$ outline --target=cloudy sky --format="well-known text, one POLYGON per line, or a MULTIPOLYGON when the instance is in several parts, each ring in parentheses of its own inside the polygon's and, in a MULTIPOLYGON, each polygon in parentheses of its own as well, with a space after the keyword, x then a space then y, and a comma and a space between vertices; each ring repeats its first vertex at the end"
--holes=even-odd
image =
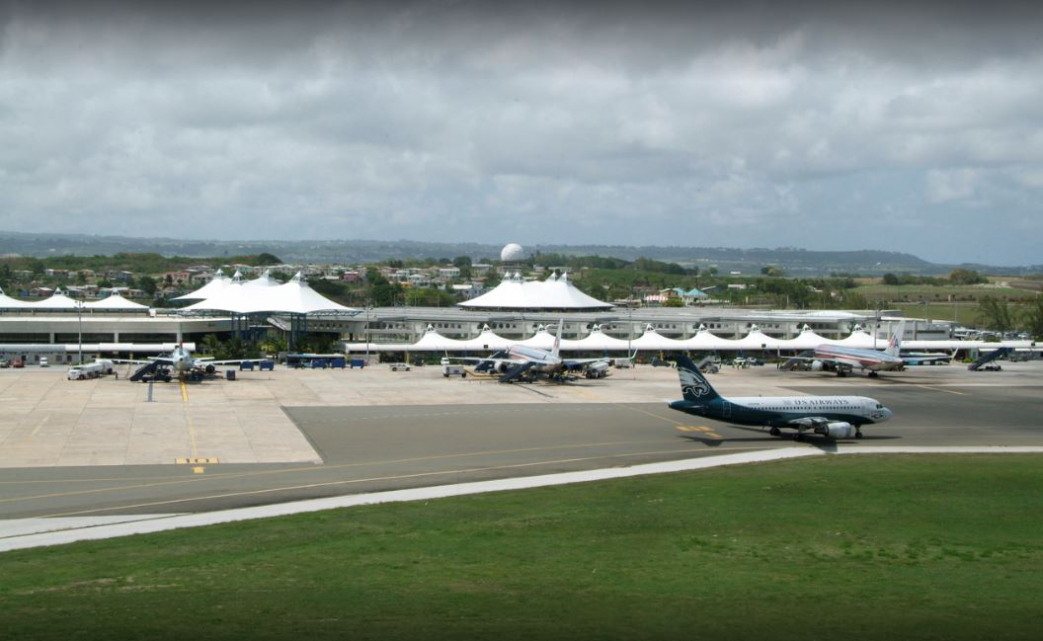
POLYGON ((218 11, 201 3, 111 5, 0 0, 0 229, 231 239, 347 238, 733 246, 896 249, 946 263, 1043 264, 1043 11, 1028 3, 874 3, 748 3, 622 4, 550 2, 398 2, 376 10, 357 2, 227 3, 218 11))

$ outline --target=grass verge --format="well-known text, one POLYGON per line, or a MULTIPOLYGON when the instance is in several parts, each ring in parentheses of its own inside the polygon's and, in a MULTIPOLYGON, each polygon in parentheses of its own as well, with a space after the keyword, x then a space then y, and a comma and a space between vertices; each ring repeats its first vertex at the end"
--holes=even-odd
POLYGON ((1043 628, 1043 473, 1038 456, 829 457, 597 483, 335 511, 0 555, 0 629, 5 639, 186 638, 326 639, 594 638, 659 639, 700 638, 772 638, 919 639, 1040 638, 1043 628))

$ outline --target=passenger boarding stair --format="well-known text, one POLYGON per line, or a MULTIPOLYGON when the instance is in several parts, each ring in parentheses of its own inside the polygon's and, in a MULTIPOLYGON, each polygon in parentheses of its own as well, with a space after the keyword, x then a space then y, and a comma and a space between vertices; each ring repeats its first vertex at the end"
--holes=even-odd
POLYGON ((993 351, 983 354, 975 361, 968 366, 968 370, 972 371, 976 371, 983 366, 1007 354, 1011 353, 1014 349, 1007 347, 1002 347, 993 351))
POLYGON ((144 365, 137 370, 130 376, 129 380, 135 382, 140 381, 147 376, 155 373, 158 367, 158 362, 151 362, 144 365))

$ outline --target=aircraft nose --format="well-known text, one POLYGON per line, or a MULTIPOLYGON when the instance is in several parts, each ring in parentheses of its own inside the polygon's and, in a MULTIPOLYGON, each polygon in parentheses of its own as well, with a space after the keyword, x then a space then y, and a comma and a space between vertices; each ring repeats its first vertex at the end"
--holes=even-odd
POLYGON ((893 412, 889 409, 885 408, 884 411, 884 421, 889 420, 893 417, 893 412))

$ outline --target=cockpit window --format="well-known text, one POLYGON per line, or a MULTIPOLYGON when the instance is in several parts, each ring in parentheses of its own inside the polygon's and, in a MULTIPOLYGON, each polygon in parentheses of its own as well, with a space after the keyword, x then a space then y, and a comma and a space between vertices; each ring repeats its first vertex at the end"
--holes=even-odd
POLYGON ((877 409, 883 409, 883 405, 879 403, 877 403, 876 406, 877 409))

